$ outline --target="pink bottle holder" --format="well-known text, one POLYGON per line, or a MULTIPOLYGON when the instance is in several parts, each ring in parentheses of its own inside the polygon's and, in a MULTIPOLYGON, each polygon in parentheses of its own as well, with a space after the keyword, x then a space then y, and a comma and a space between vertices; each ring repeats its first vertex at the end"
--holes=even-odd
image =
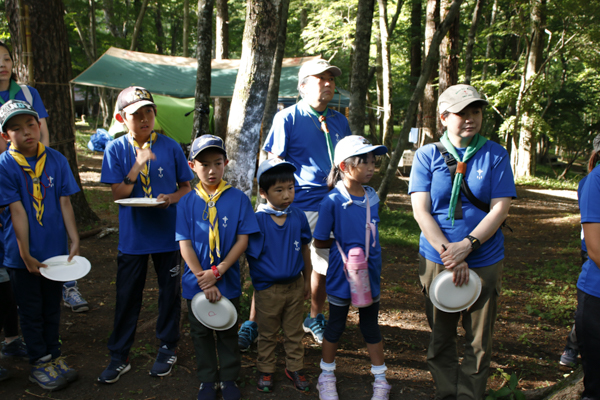
POLYGON ((362 248, 357 247, 351 249, 348 254, 348 258, 345 264, 345 274, 350 286, 351 294, 351 301, 353 306, 360 308, 370 306, 372 303, 372 299, 369 275, 368 266, 368 261, 366 258, 362 248))

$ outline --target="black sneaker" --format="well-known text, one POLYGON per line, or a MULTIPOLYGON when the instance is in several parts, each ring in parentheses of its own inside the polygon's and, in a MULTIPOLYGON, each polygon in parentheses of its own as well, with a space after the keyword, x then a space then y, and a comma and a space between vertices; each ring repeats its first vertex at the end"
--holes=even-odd
POLYGON ((200 384, 199 391, 197 396, 197 400, 216 400, 217 392, 217 384, 213 382, 203 382, 200 384))
POLYGON ((292 372, 290 371, 286 368, 285 371, 286 376, 293 382, 295 388, 303 392, 305 392, 309 391, 309 383, 301 370, 292 372))
POLYGON ((220 383, 221 393, 223 400, 241 400, 241 393, 239 389, 234 381, 224 381, 220 383))
POLYGON ((273 375, 269 373, 261 373, 258 380, 257 387, 258 391, 265 392, 270 392, 273 390, 274 386, 273 379, 273 375))
POLYGON ((170 374, 173 366, 176 363, 177 359, 175 352, 170 350, 164 346, 160 348, 154 364, 149 374, 154 377, 161 377, 166 376, 170 374))
POLYGON ((5 341, 2 342, 1 358, 18 358, 28 360, 28 356, 27 347, 24 341, 20 337, 8 343, 5 341))
POLYGON ((565 348, 560 358, 559 364, 564 366, 571 367, 575 367, 577 364, 578 355, 578 351, 570 348, 565 348))

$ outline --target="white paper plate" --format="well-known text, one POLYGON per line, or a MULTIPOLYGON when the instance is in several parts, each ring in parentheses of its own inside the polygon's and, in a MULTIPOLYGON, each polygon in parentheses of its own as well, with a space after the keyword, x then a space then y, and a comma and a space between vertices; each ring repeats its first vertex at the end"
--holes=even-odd
POLYGON ((125 199, 114 200, 116 201, 114 202, 123 206, 142 207, 153 207, 165 203, 165 201, 159 201, 155 198, 127 198, 125 199))
POLYGON ((55 281, 66 282, 82 278, 88 274, 91 269, 91 264, 86 258, 79 256, 74 256, 71 262, 67 262, 69 256, 65 255, 51 257, 41 263, 47 265, 47 268, 40 268, 41 275, 51 280, 55 281))
POLYGON ((455 286, 452 280, 453 274, 448 270, 444 270, 434 278, 430 286, 429 292, 429 296, 433 304, 440 310, 451 313, 463 311, 476 302, 481 292, 482 286, 481 279, 473 270, 469 270, 469 282, 460 286, 455 286))
POLYGON ((232 327, 237 321, 237 312, 232 302, 228 299, 223 297, 218 301, 214 303, 209 302, 206 298, 204 292, 198 292, 193 298, 191 302, 192 311, 194 315, 202 324, 211 329, 218 330, 226 330, 232 327))

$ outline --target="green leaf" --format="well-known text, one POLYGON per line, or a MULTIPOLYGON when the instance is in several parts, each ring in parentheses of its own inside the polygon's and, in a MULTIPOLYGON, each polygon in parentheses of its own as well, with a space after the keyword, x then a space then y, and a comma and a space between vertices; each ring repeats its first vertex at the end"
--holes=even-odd
POLYGON ((519 400, 525 400, 526 398, 522 391, 516 391, 515 394, 516 399, 519 400))
POLYGON ((513 374, 512 372, 509 382, 509 386, 512 392, 513 391, 514 391, 518 383, 518 379, 514 372, 513 374))

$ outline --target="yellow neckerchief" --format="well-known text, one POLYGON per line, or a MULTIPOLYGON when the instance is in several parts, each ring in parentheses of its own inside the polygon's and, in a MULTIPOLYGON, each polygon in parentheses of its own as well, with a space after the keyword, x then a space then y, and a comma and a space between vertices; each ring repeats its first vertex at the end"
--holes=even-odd
POLYGON ((233 187, 226 182, 227 181, 221 180, 214 194, 210 195, 206 192, 201 182, 197 184, 195 190, 197 195, 204 200, 206 204, 202 216, 203 221, 208 219, 210 227, 209 232, 210 262, 212 266, 214 262, 213 251, 216 251, 216 254, 219 260, 221 256, 220 251, 220 243, 216 204, 222 193, 226 190, 233 187))
POLYGON ((36 211, 36 218, 39 224, 43 227, 42 218, 44 210, 43 200, 44 198, 41 191, 41 176, 45 167, 46 157, 45 146, 39 141, 38 146, 36 160, 35 171, 32 170, 25 156, 20 152, 12 147, 9 150, 9 152, 18 164, 32 179, 33 191, 32 198, 33 196, 33 205, 36 211))
MULTIPOLYGON (((152 189, 150 183, 150 159, 144 166, 140 173, 140 178, 145 198, 152 198, 152 189)), ((157 135, 153 130, 150 137, 150 140, 141 145, 136 141, 131 133, 128 134, 128 139, 130 143, 134 148, 134 154, 137 158, 137 153, 136 149, 144 149, 148 148, 151 149, 153 144, 157 140, 157 135)))

